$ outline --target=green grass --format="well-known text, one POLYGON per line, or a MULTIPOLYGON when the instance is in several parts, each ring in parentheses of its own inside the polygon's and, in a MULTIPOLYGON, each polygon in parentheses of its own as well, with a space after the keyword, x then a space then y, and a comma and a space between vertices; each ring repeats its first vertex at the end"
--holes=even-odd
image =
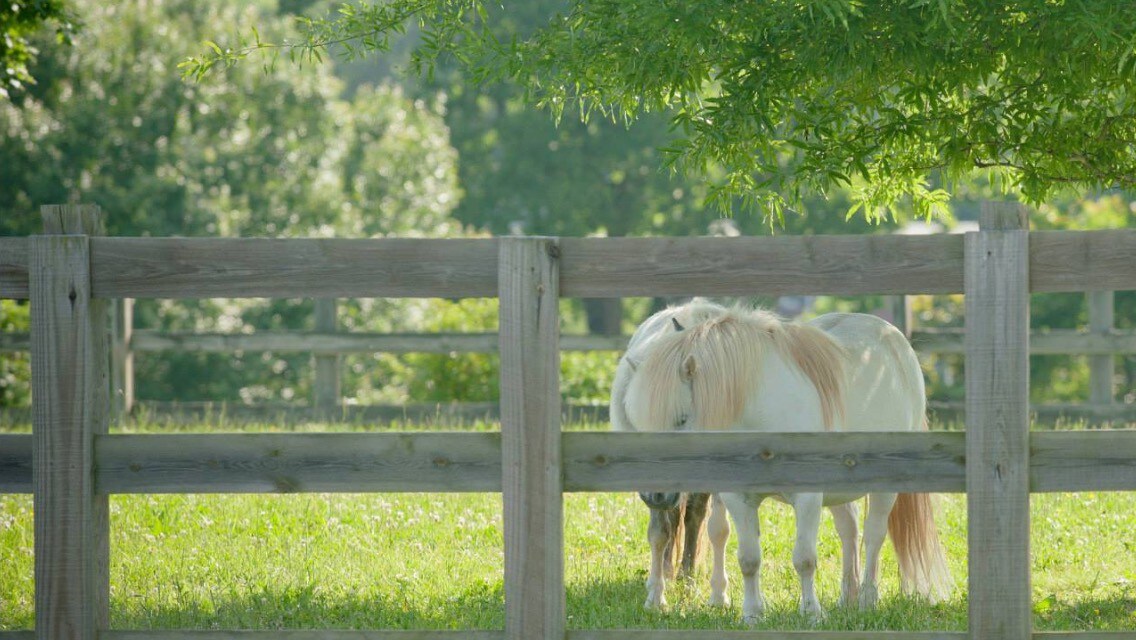
MULTIPOLYGON (((503 624, 501 501, 499 494, 306 494, 282 496, 114 496, 111 500, 111 626, 117 628, 501 628, 503 624)), ((633 494, 567 494, 565 510, 565 566, 569 628, 744 628, 740 623, 740 581, 731 541, 727 565, 734 607, 725 611, 708 607, 708 566, 693 581, 670 585, 666 612, 648 612, 642 609, 648 553, 645 537, 647 513, 633 494)), ((1136 629, 1136 549, 1129 533, 1136 529, 1136 493, 1035 494, 1032 499, 1034 620, 1038 630, 1136 629)), ((871 612, 837 610, 839 563, 835 533, 827 516, 822 524, 818 591, 829 616, 816 627, 828 629, 966 629, 966 525, 964 496, 943 496, 939 522, 958 587, 950 601, 936 606, 900 596, 889 545, 882 569, 882 606, 871 612)), ((30 496, 0 496, 0 630, 32 627, 32 521, 30 496)), ((815 628, 796 614, 798 582, 790 560, 793 531, 790 508, 770 502, 762 508, 763 587, 770 608, 762 628, 799 629, 815 628)))

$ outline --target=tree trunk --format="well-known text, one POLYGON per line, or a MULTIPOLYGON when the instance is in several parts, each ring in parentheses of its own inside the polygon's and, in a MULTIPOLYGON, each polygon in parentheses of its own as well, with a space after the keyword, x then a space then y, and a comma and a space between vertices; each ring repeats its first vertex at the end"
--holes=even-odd
POLYGON ((589 333, 596 335, 619 335, 622 331, 622 320, 623 314, 621 298, 590 298, 583 300, 587 318, 589 333))

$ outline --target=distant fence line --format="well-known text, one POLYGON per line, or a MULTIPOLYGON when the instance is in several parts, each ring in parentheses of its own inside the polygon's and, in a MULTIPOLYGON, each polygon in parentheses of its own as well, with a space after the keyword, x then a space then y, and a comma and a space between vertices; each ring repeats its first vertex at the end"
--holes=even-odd
MULTIPOLYGON (((32 299, 33 433, 0 435, 0 492, 33 492, 36 639, 152 638, 274 638, 281 631, 110 631, 109 493, 261 493, 387 491, 501 491, 503 505, 505 622, 502 630, 414 632, 374 630, 295 631, 290 636, 358 639, 605 640, 624 638, 707 640, 723 637, 720 630, 568 630, 565 604, 563 515, 565 491, 684 490, 778 492, 793 490, 967 492, 968 628, 965 632, 728 631, 731 638, 826 640, 1024 640, 1051 635, 1032 633, 1030 493, 1060 491, 1136 491, 1136 431, 1031 432, 1029 418, 1029 296, 1031 292, 1131 288, 1136 281, 1136 231, 1030 233, 1022 208, 1003 205, 984 206, 981 230, 959 238, 854 237, 669 239, 572 239, 516 237, 478 241, 129 239, 103 238, 96 209, 74 206, 44 208, 45 236, 0 240, 0 297, 32 299), (559 380, 559 299, 566 296, 747 295, 802 291, 812 294, 966 293, 966 431, 883 433, 626 433, 562 431, 559 380), (480 297, 497 295, 500 302, 500 431, 487 433, 385 433, 132 435, 109 433, 111 379, 107 303, 118 297, 480 297)), ((1056 633, 1065 640, 1120 637, 1121 632, 1056 633)), ((0 631, 0 640, 29 637, 30 633, 0 631)))
MULTIPOLYGON (((187 419, 221 416, 260 420, 285 417, 292 420, 329 418, 353 421, 497 419, 496 402, 412 403, 404 405, 356 405, 342 402, 340 355, 359 353, 413 354, 498 353, 498 333, 377 333, 337 331, 336 299, 316 299, 316 331, 280 331, 248 333, 193 333, 132 329, 132 299, 117 299, 112 316, 112 364, 116 410, 130 413, 138 406, 152 414, 187 419), (133 353, 170 352, 194 353, 275 352, 312 354, 314 361, 313 395, 310 404, 280 403, 249 404, 214 401, 138 401, 134 394, 133 353)), ((1136 332, 1113 328, 1113 291, 1096 291, 1088 293, 1090 331, 1056 330, 1030 332, 1030 355, 1082 355, 1090 357, 1090 397, 1088 402, 1032 405, 1031 410, 1040 419, 1049 421, 1064 417, 1101 421, 1116 420, 1136 421, 1136 404, 1117 403, 1113 392, 1114 355, 1136 354, 1136 332)), ((917 352, 962 355, 965 351, 965 335, 963 329, 923 329, 908 332, 917 352)), ((561 351, 622 351, 630 336, 562 334, 560 344, 561 351)), ((30 351, 30 333, 0 333, 0 352, 30 351)), ((565 417, 607 420, 607 407, 571 406, 565 417)), ((949 420, 961 419, 962 402, 931 402, 937 416, 949 420)), ((19 418, 21 412, 7 412, 19 418)))

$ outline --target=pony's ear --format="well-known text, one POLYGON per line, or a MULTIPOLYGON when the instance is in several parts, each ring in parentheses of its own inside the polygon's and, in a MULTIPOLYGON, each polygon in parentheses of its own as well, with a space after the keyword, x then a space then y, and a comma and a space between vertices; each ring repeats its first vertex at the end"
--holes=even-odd
POLYGON ((676 317, 672 316, 671 319, 674 327, 677 332, 681 332, 685 330, 685 328, 678 321, 676 317))
POLYGON ((682 372, 682 376, 684 380, 688 382, 692 380, 696 371, 696 361, 693 355, 689 355, 683 363, 682 372))

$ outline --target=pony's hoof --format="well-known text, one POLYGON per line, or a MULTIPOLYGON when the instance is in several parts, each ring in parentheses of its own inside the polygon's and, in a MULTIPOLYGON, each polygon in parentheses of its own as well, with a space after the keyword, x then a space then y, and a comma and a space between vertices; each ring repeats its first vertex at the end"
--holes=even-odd
POLYGON ((656 611, 661 610, 666 607, 667 604, 664 596, 659 595, 659 596, 648 595, 648 596, 644 603, 644 608, 650 611, 656 611))
POLYGON ((755 625, 763 618, 765 609, 764 601, 760 601, 755 605, 757 606, 749 607, 748 610, 743 611, 743 622, 748 625, 755 625))
POLYGON ((825 617, 825 613, 818 603, 814 602, 812 603, 802 603, 799 609, 800 614, 806 618, 810 623, 815 624, 823 621, 825 617))
POLYGON ((859 596, 859 605, 861 609, 874 609, 878 602, 878 592, 876 588, 866 586, 861 589, 859 596))
POLYGON ((731 604, 728 594, 724 593, 719 594, 711 593, 709 600, 709 605, 713 607, 729 608, 731 604))
POLYGON ((844 609, 855 607, 860 600, 860 583, 848 581, 841 584, 841 599, 836 604, 844 609))

